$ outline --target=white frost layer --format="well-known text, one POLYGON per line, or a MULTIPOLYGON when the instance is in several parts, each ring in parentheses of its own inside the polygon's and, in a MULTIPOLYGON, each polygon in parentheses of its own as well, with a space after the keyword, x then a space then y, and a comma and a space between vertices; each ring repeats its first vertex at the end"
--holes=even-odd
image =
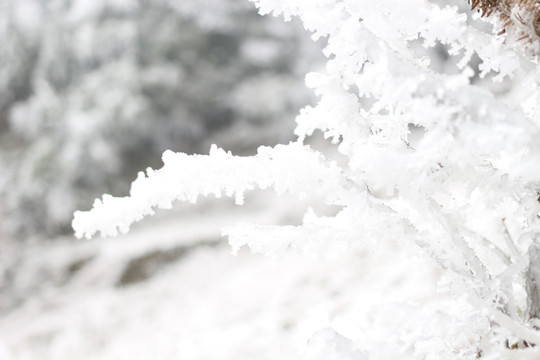
POLYGON ((146 176, 142 171, 132 185, 129 197, 115 197, 105 194, 101 200, 96 199, 93 210, 86 212, 79 211, 74 214, 73 227, 78 237, 90 237, 98 231, 103 236, 115 236, 119 232, 126 233, 131 224, 154 212, 155 208, 167 209, 171 207, 173 201, 180 200, 195 203, 199 195, 206 196, 211 194, 220 197, 224 195, 235 198, 236 204, 242 204, 245 191, 257 188, 264 189, 271 187, 279 194, 292 193, 302 197, 309 193, 315 192, 324 196, 330 202, 338 203, 342 197, 343 179, 340 169, 333 162, 323 162, 322 156, 299 143, 273 147, 260 147, 256 156, 250 157, 239 157, 213 146, 209 155, 190 155, 168 151, 163 154, 164 167, 156 171, 148 168, 146 176))

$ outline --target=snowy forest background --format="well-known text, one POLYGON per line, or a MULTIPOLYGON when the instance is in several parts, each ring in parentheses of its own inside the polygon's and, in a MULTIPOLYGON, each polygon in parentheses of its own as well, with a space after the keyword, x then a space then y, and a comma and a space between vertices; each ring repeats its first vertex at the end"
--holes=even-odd
POLYGON ((111 0, 0 0, 0 359, 398 359, 533 359, 539 356, 540 279, 538 225, 540 180, 539 101, 540 8, 535 0, 514 1, 336 0, 111 0), (156 216, 131 226, 156 211, 156 216))

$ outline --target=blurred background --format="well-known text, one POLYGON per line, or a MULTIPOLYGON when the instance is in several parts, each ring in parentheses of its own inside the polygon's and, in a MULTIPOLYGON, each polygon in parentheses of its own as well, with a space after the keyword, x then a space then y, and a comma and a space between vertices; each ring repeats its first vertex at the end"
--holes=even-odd
POLYGON ((312 100, 303 83, 304 74, 322 59, 321 53, 298 23, 285 23, 280 19, 259 16, 251 2, 240 0, 180 0, 176 1, 124 0, 1 0, 0 5, 0 168, 2 172, 0 183, 0 231, 12 237, 53 236, 71 232, 70 222, 74 209, 89 209, 93 199, 104 193, 124 195, 138 172, 148 167, 160 167, 162 151, 168 149, 190 153, 207 153, 210 144, 215 143, 238 154, 253 154, 258 146, 290 141, 295 116, 300 108, 312 100))

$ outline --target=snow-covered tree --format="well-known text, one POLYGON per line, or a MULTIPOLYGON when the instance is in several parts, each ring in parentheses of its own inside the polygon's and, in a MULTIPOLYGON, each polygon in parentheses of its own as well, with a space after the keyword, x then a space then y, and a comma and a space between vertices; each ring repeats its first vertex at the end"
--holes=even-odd
POLYGON ((240 157, 213 146, 208 156, 168 152, 163 153, 163 168, 139 173, 128 197, 103 196, 90 212, 76 212, 73 222, 77 237, 90 237, 98 232, 106 236, 128 231, 130 225, 159 208, 169 208, 174 200, 196 202, 200 195, 232 196, 241 205, 244 193, 255 188, 273 188, 278 194, 289 193, 300 198, 315 195, 341 210, 334 216, 319 216, 309 210, 300 226, 239 225, 224 228, 234 252, 243 246, 272 257, 291 249, 310 254, 319 254, 333 248, 349 249, 361 244, 392 244, 419 256, 427 256, 439 265, 444 275, 440 284, 454 294, 452 302, 429 304, 416 316, 401 316, 390 323, 373 319, 371 334, 350 340, 328 329, 314 335, 317 358, 370 359, 534 359, 540 355, 539 247, 540 134, 539 87, 540 38, 537 26, 540 10, 535 1, 471 1, 474 13, 462 3, 450 7, 448 2, 417 0, 253 0, 262 14, 282 15, 286 20, 298 16, 315 39, 325 37, 328 43, 323 52, 329 58, 325 73, 309 73, 305 81, 318 97, 318 105, 304 108, 296 119, 295 141, 287 145, 260 147, 256 156, 240 157), (331 161, 330 147, 316 150, 305 144, 307 139, 318 130, 338 149, 340 157, 331 161), (444 56, 450 60, 441 63, 436 56, 444 56))

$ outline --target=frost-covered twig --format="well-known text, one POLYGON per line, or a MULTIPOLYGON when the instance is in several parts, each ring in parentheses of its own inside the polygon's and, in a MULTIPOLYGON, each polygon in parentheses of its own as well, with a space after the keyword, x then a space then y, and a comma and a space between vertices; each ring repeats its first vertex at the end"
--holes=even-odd
POLYGON ((209 155, 190 156, 186 154, 168 151, 163 154, 164 167, 156 171, 148 168, 146 176, 142 171, 132 185, 129 197, 120 198, 104 195, 102 200, 97 199, 92 210, 88 212, 77 211, 74 216, 73 225, 78 237, 90 237, 98 231, 104 236, 114 236, 121 232, 126 232, 132 223, 154 213, 155 208, 169 209, 175 200, 187 201, 195 203, 198 197, 212 195, 234 197, 237 204, 242 204, 244 192, 257 188, 263 189, 271 187, 279 194, 288 193, 303 197, 310 193, 315 192, 326 198, 331 203, 339 204, 344 201, 343 194, 344 178, 339 168, 333 162, 325 162, 320 154, 299 143, 292 143, 288 145, 279 145, 273 148, 260 147, 257 155, 252 157, 239 157, 213 146, 209 155))

